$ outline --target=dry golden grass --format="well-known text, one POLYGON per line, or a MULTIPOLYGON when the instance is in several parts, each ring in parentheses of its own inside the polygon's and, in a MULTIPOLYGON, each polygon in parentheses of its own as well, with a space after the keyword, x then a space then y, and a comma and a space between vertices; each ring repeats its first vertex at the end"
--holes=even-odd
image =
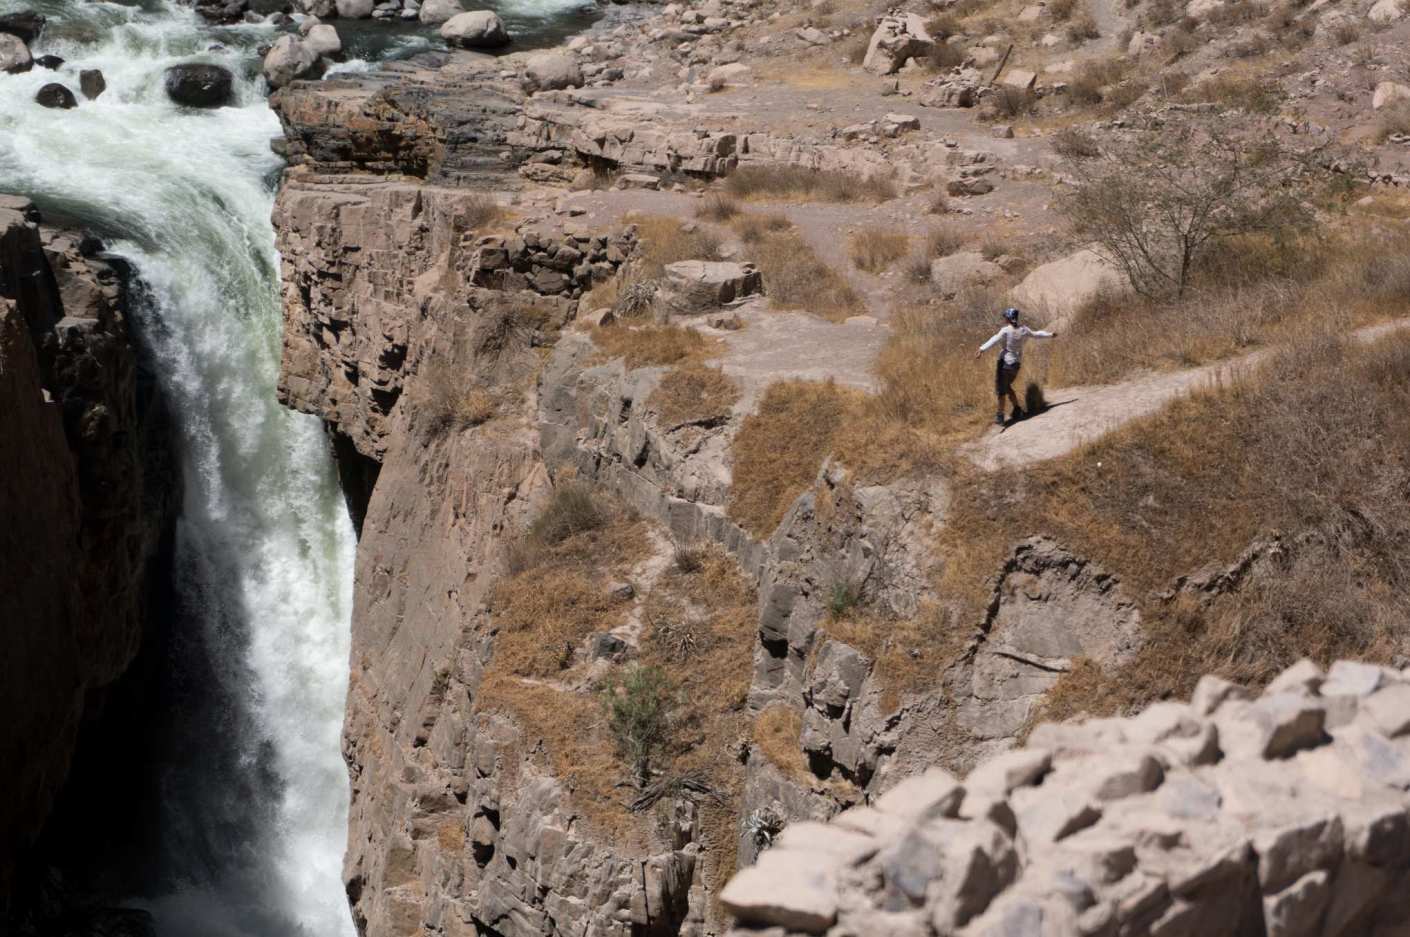
POLYGON ((787 777, 796 778, 809 777, 807 761, 801 747, 802 720, 798 710, 788 705, 776 704, 765 709, 756 716, 754 727, 754 743, 762 754, 787 777))
POLYGON ((649 398, 648 406, 655 410, 662 425, 668 427, 679 427, 687 424, 706 425, 718 425, 726 420, 732 407, 740 396, 735 382, 724 374, 722 370, 698 365, 690 365, 667 372, 649 398))
POLYGON ((696 216, 717 222, 726 222, 735 217, 740 211, 738 203, 730 194, 723 192, 712 192, 704 197, 696 209, 696 216))
POLYGON ((811 201, 853 202, 857 201, 880 202, 896 198, 897 191, 891 179, 880 175, 860 177, 845 173, 811 169, 794 165, 741 166, 728 176, 725 183, 728 192, 742 199, 789 199, 811 201))
POLYGON ((719 353, 720 343, 692 329, 669 325, 643 325, 632 327, 620 324, 592 329, 592 339, 607 358, 623 358, 628 369, 650 366, 676 365, 688 362, 698 362, 719 353))
POLYGON ((790 229, 764 234, 754 247, 753 257, 762 274, 766 293, 773 308, 801 310, 831 321, 838 321, 864 312, 864 304, 843 276, 822 261, 802 237, 790 229))
POLYGON ((642 278, 656 278, 662 276, 666 265, 683 260, 719 260, 719 239, 707 229, 671 216, 633 214, 628 219, 637 226, 640 264, 637 275, 642 278))
POLYGON ((764 394, 757 412, 747 417, 732 443, 733 481, 728 509, 729 516, 757 537, 764 538, 772 533, 796 497, 812 485, 825 457, 831 451, 836 434, 859 393, 842 389, 830 382, 785 381, 771 385, 764 394))
POLYGON ((953 613, 932 604, 924 607, 914 618, 900 619, 863 607, 831 619, 822 626, 828 636, 848 644, 871 657, 874 663, 874 676, 882 689, 880 703, 883 713, 896 712, 906 693, 922 690, 935 684, 944 672, 963 652, 973 631, 973 622, 961 620, 953 613))
POLYGON ((874 274, 887 270, 905 255, 909 248, 910 241, 906 234, 880 227, 870 227, 850 235, 849 254, 855 267, 874 274))
POLYGON ((756 245, 762 242, 771 234, 790 230, 793 226, 791 221, 784 215, 776 213, 761 214, 757 213, 746 213, 735 216, 732 223, 735 230, 746 244, 756 245))
POLYGON ((1017 540, 1040 532, 1115 572, 1143 609, 1147 645, 1134 663, 1096 680, 1089 670, 1074 676, 1052 706, 1103 713, 1189 692, 1197 676, 1208 671, 1257 685, 1303 655, 1324 661, 1340 655, 1388 660, 1410 612, 1410 567, 1402 546, 1410 536, 1410 468, 1389 440, 1410 438, 1409 336, 1401 336, 1374 348, 1310 339, 1244 382, 1183 398, 1152 419, 1119 431, 1064 459, 994 476, 961 471, 941 549, 948 562, 938 589, 964 604, 964 620, 978 621, 989 598, 987 580, 1017 540), (1277 533, 1293 544, 1287 565, 1267 580, 1201 608, 1191 602, 1155 599, 1180 574, 1233 562, 1255 539, 1277 533))

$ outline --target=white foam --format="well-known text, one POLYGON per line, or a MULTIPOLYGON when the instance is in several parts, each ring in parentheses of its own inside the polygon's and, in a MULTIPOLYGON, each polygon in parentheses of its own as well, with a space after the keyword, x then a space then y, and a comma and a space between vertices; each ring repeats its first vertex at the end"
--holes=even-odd
MULTIPOLYGON (((178 524, 179 589, 206 604, 205 628, 249 630, 245 662, 254 685, 239 688, 274 751, 274 766, 283 783, 270 853, 245 868, 150 902, 162 934, 287 937, 289 922, 311 937, 343 937, 353 932, 341 880, 349 786, 339 744, 347 679, 354 540, 319 420, 280 408, 275 397, 281 322, 268 180, 279 165, 268 144, 281 128, 265 101, 262 79, 244 79, 253 41, 270 34, 268 27, 242 27, 226 48, 215 50, 192 12, 164 0, 148 0, 146 10, 113 4, 44 1, 24 4, 53 16, 50 32, 60 36, 77 18, 98 28, 98 41, 52 40, 37 48, 68 59, 61 70, 0 76, 0 189, 44 198, 123 233, 109 248, 132 261, 156 302, 137 309, 177 424, 184 485, 183 515, 178 524), (162 89, 162 71, 177 60, 226 64, 237 76, 237 106, 210 111, 188 111, 169 103, 162 89), (58 79, 77 91, 79 69, 97 67, 106 75, 107 93, 72 110, 47 110, 32 100, 39 85, 58 79)), ((249 739, 252 752, 266 739, 249 739)))

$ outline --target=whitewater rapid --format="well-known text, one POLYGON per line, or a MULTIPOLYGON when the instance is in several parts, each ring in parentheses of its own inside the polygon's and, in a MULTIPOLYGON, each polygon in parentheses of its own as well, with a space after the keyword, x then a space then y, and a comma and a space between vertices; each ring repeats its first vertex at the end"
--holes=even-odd
POLYGON ((211 649, 220 712, 162 782, 163 865, 177 869, 155 893, 132 897, 151 911, 163 936, 342 937, 354 933, 341 880, 349 790, 339 743, 347 684, 354 537, 319 420, 285 410, 275 401, 281 326, 276 254, 270 218, 279 163, 269 144, 281 129, 250 66, 255 45, 274 36, 265 25, 221 30, 219 44, 190 11, 160 0, 129 6, 85 0, 0 0, 0 12, 34 8, 51 19, 34 51, 65 57, 63 69, 0 76, 0 191, 30 195, 45 211, 69 214, 102 233, 110 252, 130 261, 140 281, 133 306, 147 354, 176 421, 184 493, 176 544, 176 585, 184 627, 201 628, 200 642, 211 649), (208 111, 183 110, 168 102, 161 86, 165 66, 190 60, 227 65, 237 76, 237 106, 208 111), (40 85, 57 79, 77 91, 79 69, 101 68, 108 91, 72 110, 46 110, 32 100, 40 85), (201 767, 202 744, 234 752, 218 766, 201 767), (267 794, 272 803, 246 803, 267 794))

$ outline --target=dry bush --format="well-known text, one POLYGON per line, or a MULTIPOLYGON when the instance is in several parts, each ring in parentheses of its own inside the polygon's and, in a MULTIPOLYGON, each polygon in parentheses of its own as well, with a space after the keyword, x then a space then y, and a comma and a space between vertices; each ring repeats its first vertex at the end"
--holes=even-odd
POLYGON ((846 417, 853 395, 828 382, 787 381, 772 384, 764 394, 757 412, 746 418, 732 443, 733 485, 727 510, 731 518, 760 539, 770 536, 796 497, 812 485, 837 432, 846 417))
POLYGON ((736 383, 719 369, 696 365, 690 365, 668 371, 648 399, 648 406, 655 411, 662 426, 674 428, 690 424, 701 426, 719 426, 728 419, 731 409, 740 396, 736 383))
POLYGON ((1056 154, 1067 159, 1083 159, 1096 157, 1101 153, 1096 140, 1091 135, 1077 129, 1069 127, 1058 131, 1049 140, 1050 145, 1056 154))
POLYGON ((1150 296, 1183 295, 1198 260, 1232 238, 1261 231, 1280 236, 1302 229, 1312 220, 1306 188, 1288 184, 1302 164, 1270 132, 1263 135, 1222 115, 1168 122, 1165 127, 1113 140, 1099 157, 1068 163, 1076 184, 1059 203, 1076 233, 1114 263, 1137 292, 1150 296))
POLYGON ((1159 93, 1166 98, 1174 98, 1182 94, 1188 87, 1192 77, 1186 72, 1175 70, 1168 70, 1160 73, 1157 78, 1159 93))
POLYGON ((577 483, 567 482, 557 488, 548 502, 530 527, 530 536, 543 545, 557 545, 572 536, 601 528, 608 521, 608 516, 587 487, 577 483))
POLYGON ((1230 2, 1221 4, 1206 12, 1205 19, 1212 26, 1223 28, 1253 23, 1267 16, 1269 7, 1263 3, 1240 0, 1240 2, 1230 2))
POLYGON ((1061 22, 1069 20, 1078 9, 1078 0, 1051 0, 1047 5, 1047 10, 1054 20, 1061 22))
POLYGON ((720 243, 717 236, 696 224, 682 222, 679 218, 657 215, 646 215, 630 218, 636 226, 639 240, 638 253, 640 261, 637 271, 638 278, 654 279, 663 276, 665 265, 684 260, 718 260, 720 243))
POLYGON ((434 435, 442 435, 463 430, 486 422, 494 417, 498 409, 498 401, 492 389, 482 386, 464 384, 465 376, 446 363, 436 360, 424 370, 422 380, 425 391, 421 403, 428 430, 434 435))
POLYGON ((925 247, 925 256, 929 258, 938 258, 948 256, 955 253, 964 247, 967 239, 956 226, 948 225, 938 225, 931 228, 927 233, 925 247))
POLYGON ((717 222, 727 222, 738 214, 739 208, 737 201, 726 193, 714 192, 707 195, 699 204, 695 213, 698 217, 717 222))
POLYGON ((847 40, 843 48, 843 57, 851 65, 859 67, 863 64, 869 47, 870 33, 858 33, 847 40))
POLYGON ((1129 78, 1106 91, 1104 102, 1113 111, 1120 111, 1129 107, 1141 98, 1149 89, 1149 83, 1143 79, 1129 78))
POLYGON ((1084 12, 1069 21, 1066 26, 1064 32, 1070 42, 1077 43, 1100 38, 1101 34, 1095 20, 1090 14, 1084 12))
POLYGON ((927 213, 931 214, 942 215, 949 213, 950 209, 950 202, 948 194, 942 190, 935 190, 929 197, 927 205, 927 213))
POLYGON ((752 245, 760 243, 770 234, 792 229, 792 224, 787 217, 781 214, 756 214, 750 213, 740 215, 735 218, 733 226, 743 242, 752 245))
POLYGON ((1068 83, 1067 94, 1069 100, 1080 105, 1095 105, 1103 102, 1110 87, 1116 85, 1128 75, 1132 66, 1131 60, 1123 56, 1110 56, 1105 58, 1091 59, 1083 63, 1068 83))
POLYGON ((1401 379, 1410 363, 1410 340, 1401 336, 1372 348, 1312 338, 1244 380, 1179 400, 1155 417, 1111 435, 1066 458, 1017 473, 972 476, 952 500, 955 510, 943 535, 950 562, 941 585, 945 594, 962 597, 976 621, 990 595, 984 582, 1019 538, 1042 532, 1113 572, 1141 605, 1147 644, 1132 664, 1101 675, 1080 671, 1058 697, 1067 711, 1106 712, 1133 708, 1159 698, 1188 695, 1197 676, 1209 672, 1256 685, 1304 655, 1324 662, 1340 656, 1386 660, 1406 641, 1402 623, 1410 619, 1410 563, 1402 546, 1410 536, 1410 467, 1395 448, 1378 441, 1410 438, 1410 383, 1401 379), (1285 554, 1236 592, 1204 601, 1159 598, 1176 576, 1212 564, 1231 564, 1255 539, 1281 533, 1285 554))
POLYGON ((707 93, 718 93, 724 91, 728 85, 727 81, 724 77, 716 75, 708 78, 705 89, 707 93))
POLYGON ((1342 20, 1335 25, 1330 33, 1336 45, 1343 46, 1356 42, 1361 36, 1360 29, 1354 21, 1348 20, 1342 20))
POLYGON ((460 203, 456 216, 457 229, 462 230, 483 231, 504 216, 504 209, 492 197, 476 193, 460 203))
POLYGON ((785 704, 774 704, 762 710, 756 718, 754 726, 754 744, 765 758, 788 777, 795 778, 811 777, 806 758, 801 746, 802 721, 797 710, 785 704))
POLYGON ((960 17, 953 12, 946 11, 932 16, 926 23, 926 28, 931 37, 936 40, 937 44, 953 36, 962 35, 964 31, 960 17))
POLYGON ((875 274, 887 270, 905 255, 909 247, 909 239, 906 234, 880 227, 869 227, 855 233, 849 238, 849 254, 853 264, 859 269, 875 274))
POLYGON ((1207 102, 1256 114, 1275 114, 1281 107, 1285 96, 1274 77, 1226 70, 1188 87, 1183 97, 1194 102, 1207 102))
POLYGON ((797 309, 835 322, 860 313, 864 310, 861 300, 843 276, 823 262, 801 236, 791 230, 766 235, 754 248, 754 259, 761 271, 766 292, 773 307, 783 309, 797 309))
POLYGON ((728 176, 725 184, 729 192, 743 199, 765 199, 776 198, 845 202, 863 201, 880 202, 896 198, 897 191, 891 179, 881 175, 860 177, 841 172, 814 170, 802 166, 770 164, 740 167, 728 176))
POLYGON ((967 57, 967 52, 963 44, 958 42, 936 41, 924 58, 924 64, 936 71, 947 72, 963 65, 967 57))
POLYGON ((668 325, 643 325, 632 327, 613 325, 592 330, 592 339, 607 358, 624 358, 627 369, 651 366, 675 365, 690 361, 700 361, 718 353, 719 343, 692 329, 668 325))

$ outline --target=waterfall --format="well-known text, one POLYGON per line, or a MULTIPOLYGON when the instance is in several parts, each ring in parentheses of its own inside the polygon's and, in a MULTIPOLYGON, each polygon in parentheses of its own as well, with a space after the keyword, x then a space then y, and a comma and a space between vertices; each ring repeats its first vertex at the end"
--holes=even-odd
POLYGON ((70 0, 0 0, 0 13, 33 8, 51 19, 35 51, 65 57, 63 68, 0 76, 0 190, 30 195, 45 211, 79 219, 103 235, 110 251, 130 262, 139 281, 131 305, 148 355, 176 422, 185 499, 177 530, 175 583, 185 644, 202 650, 190 675, 192 706, 172 715, 182 754, 160 777, 160 875, 132 902, 151 909, 163 936, 341 937, 354 931, 341 884, 348 792, 339 739, 347 684, 354 537, 337 485, 328 444, 317 418, 286 411, 275 400, 281 321, 271 208, 279 164, 268 142, 281 131, 251 66, 255 45, 273 38, 271 27, 247 26, 213 32, 188 10, 162 0, 130 5, 70 0), (208 111, 182 110, 165 99, 163 68, 180 60, 225 64, 237 77, 237 106, 208 111), (108 91, 72 110, 48 110, 33 102, 43 83, 60 80, 77 92, 82 68, 102 69, 108 91))

